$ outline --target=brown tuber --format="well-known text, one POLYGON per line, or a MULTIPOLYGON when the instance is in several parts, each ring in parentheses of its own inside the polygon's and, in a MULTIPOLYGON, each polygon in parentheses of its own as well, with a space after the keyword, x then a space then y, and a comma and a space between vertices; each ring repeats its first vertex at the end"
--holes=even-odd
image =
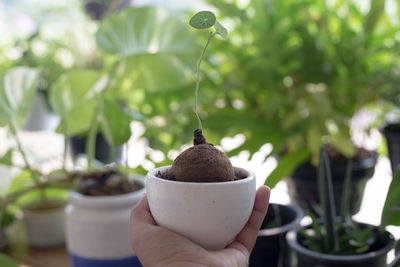
POLYGON ((181 153, 175 160, 169 171, 169 175, 174 177, 175 181, 192 182, 217 182, 232 181, 236 179, 234 170, 230 161, 224 153, 216 148, 211 144, 207 142, 200 129, 194 130, 193 146, 181 153))

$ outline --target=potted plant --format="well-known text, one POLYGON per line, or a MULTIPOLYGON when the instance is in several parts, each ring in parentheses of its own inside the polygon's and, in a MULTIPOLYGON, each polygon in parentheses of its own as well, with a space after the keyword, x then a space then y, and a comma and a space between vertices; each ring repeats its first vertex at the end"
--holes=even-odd
MULTIPOLYGON (((321 149, 320 163, 318 169, 318 179, 319 191, 323 215, 320 220, 314 218, 312 224, 301 229, 288 232, 287 239, 289 246, 293 249, 297 256, 297 262, 298 266, 314 266, 318 265, 331 266, 385 266, 387 253, 394 247, 394 239, 392 235, 384 229, 389 222, 388 217, 384 211, 383 215, 381 225, 377 227, 370 225, 359 223, 352 220, 347 208, 344 215, 336 218, 333 196, 334 192, 332 186, 331 172, 328 155, 325 149, 321 149)), ((386 203, 392 206, 394 197, 398 201, 398 195, 391 194, 386 203)), ((346 187, 344 195, 346 199, 352 193, 346 187)), ((348 171, 346 179, 347 185, 351 178, 350 171, 348 171)), ((394 211, 390 211, 392 216, 394 211)))
POLYGON ((208 11, 202 11, 197 13, 191 18, 189 23, 193 28, 201 30, 208 29, 208 38, 197 65, 197 76, 195 92, 194 111, 199 126, 194 132, 193 146, 181 153, 175 160, 172 166, 166 166, 153 169, 147 174, 146 185, 150 210, 157 224, 185 236, 209 250, 216 250, 224 248, 229 244, 245 225, 251 213, 256 190, 254 174, 250 171, 232 166, 229 160, 224 153, 207 142, 202 133, 202 125, 197 108, 197 104, 200 76, 200 66, 206 50, 212 38, 217 35, 226 38, 228 32, 216 19, 215 15, 208 11))
MULTIPOLYGON (((327 150, 332 166, 332 185, 335 196, 341 196, 345 186, 344 179, 346 175, 347 164, 349 160, 352 162, 351 169, 351 178, 350 189, 353 193, 349 202, 350 213, 354 214, 359 211, 365 186, 368 180, 373 176, 378 156, 378 152, 359 148, 356 155, 352 157, 346 157, 331 146, 327 146, 327 150)), ((316 207, 316 203, 319 203, 319 197, 317 184, 315 183, 317 175, 317 168, 308 160, 298 166, 287 180, 288 191, 292 201, 296 203, 318 215, 319 213, 316 207)), ((341 197, 334 197, 336 212, 340 214, 344 204, 341 197)))
MULTIPOLYGON (((16 148, 22 157, 24 164, 22 171, 18 176, 14 178, 1 204, 2 210, 1 214, 7 218, 7 206, 12 205, 19 207, 23 212, 25 225, 27 229, 27 237, 29 245, 44 247, 58 245, 64 243, 64 213, 65 199, 63 199, 62 194, 54 194, 54 190, 60 190, 55 188, 54 184, 50 185, 51 180, 32 167, 19 136, 19 130, 25 123, 36 93, 39 74, 38 71, 24 67, 17 67, 9 70, 1 76, 0 89, 0 125, 7 127, 16 144, 16 148)), ((2 164, 12 164, 12 149, 3 156, 2 164)))
POLYGON ((249 266, 253 267, 270 266, 281 266, 288 267, 292 265, 292 259, 289 248, 286 241, 286 233, 300 227, 300 221, 303 217, 303 211, 299 206, 293 205, 286 205, 274 203, 270 203, 269 206, 268 211, 260 229, 256 242, 250 257, 249 266))
POLYGON ((83 172, 74 172, 68 175, 75 178, 77 190, 68 193, 69 204, 67 210, 67 246, 73 266, 89 266, 107 264, 122 266, 136 266, 138 261, 130 246, 129 218, 131 209, 141 197, 144 191, 144 179, 129 179, 130 169, 122 166, 115 166, 96 168, 94 157, 96 150, 95 145, 98 133, 102 133, 110 148, 112 162, 115 162, 114 148, 125 143, 131 136, 131 122, 134 118, 133 107, 129 105, 129 94, 138 87, 148 90, 162 90, 186 82, 185 75, 180 72, 188 71, 177 56, 190 54, 193 48, 193 40, 189 31, 181 25, 175 14, 162 9, 151 7, 126 9, 103 20, 96 34, 96 41, 99 48, 104 54, 105 61, 102 71, 88 70, 75 70, 64 74, 57 82, 50 94, 50 101, 55 112, 62 118, 57 130, 65 135, 66 144, 70 135, 83 134, 87 139, 86 153, 88 162, 83 172), (168 69, 165 73, 159 73, 160 67, 168 69), (169 26, 175 29, 172 33, 168 33, 169 26))

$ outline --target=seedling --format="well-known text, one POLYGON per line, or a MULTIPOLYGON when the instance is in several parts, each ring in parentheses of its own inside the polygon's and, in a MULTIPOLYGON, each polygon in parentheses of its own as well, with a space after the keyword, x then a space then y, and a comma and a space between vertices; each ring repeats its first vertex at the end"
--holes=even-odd
POLYGON ((208 29, 209 33, 207 41, 203 49, 197 64, 197 72, 194 105, 194 111, 198 124, 198 128, 194 132, 193 146, 181 153, 175 160, 167 175, 169 179, 187 182, 219 182, 230 181, 241 178, 236 177, 231 163, 225 154, 206 141, 205 137, 202 134, 202 124, 197 110, 201 63, 205 54, 207 48, 210 42, 215 35, 219 35, 226 40, 228 31, 216 20, 216 16, 211 11, 200 11, 190 19, 189 24, 194 28, 200 30, 208 29))
POLYGON ((198 96, 200 77, 200 67, 207 48, 212 38, 216 35, 220 36, 226 40, 227 38, 228 32, 226 28, 216 20, 215 14, 209 11, 201 11, 197 13, 190 19, 189 24, 194 28, 200 30, 205 30, 205 29, 209 30, 209 33, 207 41, 203 49, 197 64, 196 81, 195 95, 194 106, 194 111, 198 124, 198 129, 202 129, 202 124, 197 110, 198 100, 198 96))

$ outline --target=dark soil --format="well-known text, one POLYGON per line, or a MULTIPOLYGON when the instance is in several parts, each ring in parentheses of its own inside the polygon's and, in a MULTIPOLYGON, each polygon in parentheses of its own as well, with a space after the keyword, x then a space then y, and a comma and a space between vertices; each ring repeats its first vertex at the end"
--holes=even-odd
POLYGON ((188 182, 220 182, 237 180, 247 176, 246 174, 239 173, 235 173, 234 169, 230 161, 224 153, 216 148, 211 144, 207 142, 203 135, 201 129, 194 130, 193 146, 181 153, 175 160, 172 166, 167 173, 157 173, 158 177, 170 180, 188 182))
POLYGON ((110 168, 106 168, 106 169, 76 174, 76 178, 78 178, 78 184, 79 192, 85 195, 94 196, 119 195, 134 192, 141 189, 144 186, 134 181, 129 181, 128 176, 110 168))

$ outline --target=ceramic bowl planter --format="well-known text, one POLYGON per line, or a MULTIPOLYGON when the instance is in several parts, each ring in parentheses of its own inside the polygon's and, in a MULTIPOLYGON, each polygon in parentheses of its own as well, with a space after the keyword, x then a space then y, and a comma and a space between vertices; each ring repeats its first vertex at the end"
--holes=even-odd
POLYGON ((277 266, 288 267, 292 266, 291 263, 290 251, 286 241, 286 235, 288 231, 299 228, 299 223, 303 216, 303 211, 299 206, 291 205, 285 205, 270 203, 267 214, 259 231, 256 243, 250 256, 249 267, 273 267, 277 266))
POLYGON ((37 247, 51 247, 63 244, 65 240, 65 202, 59 201, 49 201, 47 207, 43 207, 42 204, 34 203, 27 204, 22 207, 23 215, 23 219, 26 229, 27 241, 29 245, 37 247))
POLYGON ((235 170, 244 173, 246 178, 238 180, 226 182, 205 183, 187 182, 180 182, 168 180, 157 177, 158 173, 164 174, 171 166, 167 166, 154 169, 147 174, 146 181, 146 187, 150 209, 153 216, 158 225, 169 229, 185 236, 209 250, 217 250, 225 247, 229 244, 245 225, 252 211, 254 203, 256 188, 256 182, 255 175, 250 171, 236 167, 235 170))
POLYGON ((68 192, 69 204, 67 208, 67 247, 70 254, 71 263, 73 267, 93 267, 109 266, 130 267, 141 266, 137 258, 131 248, 130 239, 130 214, 132 209, 141 198, 144 192, 144 177, 134 179, 143 186, 140 190, 130 193, 112 196, 86 196, 76 192, 68 192))
MULTIPOLYGON (((287 235, 287 241, 291 249, 295 252, 297 259, 297 266, 300 267, 319 266, 330 267, 379 267, 386 266, 386 260, 388 252, 394 247, 395 240, 389 232, 384 231, 378 241, 373 244, 370 252, 356 255, 334 255, 319 253, 311 250, 305 247, 301 244, 302 238, 298 231, 292 230, 287 235)), ((361 227, 366 226, 365 224, 360 224, 361 227)), ((374 230, 378 230, 375 226, 374 230)))
MULTIPOLYGON (((315 204, 319 202, 317 182, 317 174, 316 167, 307 162, 296 168, 294 172, 289 179, 286 180, 291 201, 317 214, 315 210, 315 204)), ((373 175, 378 156, 376 152, 369 152, 368 156, 352 163, 352 171, 350 204, 349 208, 352 215, 359 211, 366 183, 373 175)), ((341 214, 341 197, 343 190, 345 174, 346 172, 347 162, 342 164, 336 164, 332 162, 332 180, 335 199, 336 214, 341 214)))

